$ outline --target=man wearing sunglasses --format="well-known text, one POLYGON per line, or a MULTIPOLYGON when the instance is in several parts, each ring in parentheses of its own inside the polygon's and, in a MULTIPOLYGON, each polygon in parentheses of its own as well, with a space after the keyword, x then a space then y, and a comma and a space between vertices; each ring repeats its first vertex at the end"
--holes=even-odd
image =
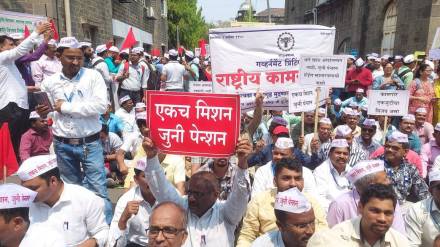
POLYGON ((365 119, 361 126, 361 134, 360 136, 356 138, 356 142, 361 145, 364 150, 368 155, 369 156, 381 146, 379 143, 373 140, 373 136, 375 135, 377 126, 376 125, 376 121, 373 119, 365 119))
POLYGON ((436 170, 429 173, 429 192, 431 193, 431 197, 416 203, 409 208, 405 217, 405 221, 407 236, 411 246, 433 246, 436 238, 440 231, 440 170, 436 170))

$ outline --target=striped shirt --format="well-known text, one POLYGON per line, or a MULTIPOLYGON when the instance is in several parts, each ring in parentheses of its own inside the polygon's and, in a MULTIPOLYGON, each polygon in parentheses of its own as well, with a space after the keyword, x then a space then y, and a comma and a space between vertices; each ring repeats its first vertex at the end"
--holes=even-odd
MULTIPOLYGON (((362 160, 367 160, 368 158, 368 154, 357 142, 353 141, 351 146, 350 149, 350 155, 348 163, 349 166, 352 167, 358 162, 362 160)), ((321 161, 322 162, 326 160, 329 156, 329 154, 331 147, 331 143, 326 143, 321 146, 319 151, 318 156, 321 161)))

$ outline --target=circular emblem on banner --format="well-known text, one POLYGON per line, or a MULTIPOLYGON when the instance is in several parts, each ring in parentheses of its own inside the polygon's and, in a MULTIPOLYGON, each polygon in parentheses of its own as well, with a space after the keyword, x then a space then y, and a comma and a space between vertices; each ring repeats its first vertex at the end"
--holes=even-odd
POLYGON ((279 49, 286 52, 292 50, 294 46, 295 42, 293 35, 291 33, 283 32, 285 33, 281 33, 278 37, 277 46, 278 44, 279 49))

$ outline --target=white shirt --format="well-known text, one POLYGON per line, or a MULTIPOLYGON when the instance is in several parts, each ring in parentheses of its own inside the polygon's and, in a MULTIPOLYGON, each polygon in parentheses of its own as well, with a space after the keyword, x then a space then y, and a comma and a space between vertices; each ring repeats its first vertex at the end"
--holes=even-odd
POLYGON ((346 170, 341 174, 338 173, 331 163, 330 159, 327 159, 320 165, 315 169, 313 173, 316 181, 317 192, 322 200, 323 198, 322 205, 326 212, 328 211, 329 204, 334 200, 341 194, 350 190, 350 186, 349 182, 345 176, 346 172, 349 172, 350 167, 347 163, 346 170))
POLYGON ((104 209, 104 200, 85 188, 77 185, 64 183, 64 189, 58 201, 52 207, 40 202, 32 204, 29 211, 30 220, 31 224, 37 223, 46 224, 50 227, 58 229, 62 232, 66 246, 76 246, 84 242, 90 238, 95 238, 100 247, 105 246, 109 228, 105 220, 104 209))
MULTIPOLYGON (((138 91, 142 88, 146 89, 147 88, 147 84, 150 73, 149 68, 145 66, 139 64, 135 65, 132 65, 130 61, 130 65, 128 66, 128 70, 129 76, 127 79, 123 80, 121 84, 121 88, 126 90, 133 91, 138 91)), ((122 76, 124 72, 124 64, 120 64, 117 76, 122 76)))
POLYGON ((62 104, 61 113, 54 111, 52 117, 54 122, 53 127, 53 134, 56 136, 70 138, 83 138, 98 133, 101 129, 102 125, 98 117, 105 112, 107 108, 107 89, 104 81, 101 75, 96 71, 91 69, 81 68, 77 75, 70 80, 66 77, 61 72, 49 77, 42 82, 41 90, 47 93, 52 103, 59 99, 66 101, 62 104))
POLYGON ((98 71, 102 76, 107 85, 108 85, 112 82, 112 78, 110 77, 110 73, 107 65, 102 57, 97 56, 92 59, 92 64, 96 64, 94 67, 94 69, 98 71), (96 63, 101 60, 103 62, 96 63))
POLYGON ((50 58, 44 54, 43 54, 41 58, 37 61, 31 63, 31 67, 32 77, 35 82, 35 85, 40 85, 42 81, 58 72, 61 72, 62 68, 62 64, 61 63, 56 56, 54 58, 50 58))
POLYGON ((0 53, 0 109, 2 109, 11 102, 16 103, 20 108, 27 109, 29 108, 28 102, 27 91, 26 85, 21 75, 14 62, 15 60, 28 53, 32 49, 33 45, 33 41, 38 37, 38 33, 34 32, 20 44, 20 45, 13 49, 1 52, 0 53))
MULTIPOLYGON (((315 134, 313 133, 311 133, 304 136, 304 143, 302 147, 302 152, 305 153, 310 156, 312 155, 311 144, 311 142, 315 134)), ((321 145, 326 143, 330 143, 331 142, 330 137, 326 142, 322 143, 319 139, 319 137, 318 136, 318 141, 320 144, 321 145)), ((319 151, 318 149, 317 152, 319 151)))
POLYGON ((283 247, 285 246, 283 241, 282 238, 281 233, 279 230, 275 230, 264 234, 259 237, 252 243, 251 247, 283 247))
POLYGON ((115 113, 115 115, 119 117, 122 121, 124 125, 123 133, 124 139, 127 134, 129 134, 139 132, 136 122, 135 113, 135 109, 133 108, 131 112, 127 112, 124 108, 120 107, 115 113))
POLYGON ((110 154, 115 152, 118 151, 123 144, 123 143, 120 137, 116 134, 112 132, 109 132, 108 134, 108 138, 104 141, 101 140, 102 145, 104 153, 106 154, 110 154))
POLYGON ((64 247, 66 246, 65 242, 62 236, 62 233, 44 224, 39 223, 35 223, 30 225, 26 233, 19 246, 20 247, 64 247))
POLYGON ((438 223, 440 224, 440 211, 431 197, 424 200, 418 202, 414 204, 406 211, 405 220, 405 225, 407 236, 411 246, 433 246, 433 242, 435 238, 439 233, 439 230, 436 226, 430 213, 432 202, 432 208, 433 216, 436 217, 438 223))
POLYGON ((137 186, 132 188, 120 197, 116 205, 113 218, 111 223, 110 228, 107 245, 113 247, 117 243, 116 247, 126 246, 128 242, 130 242, 145 246, 148 245, 148 238, 146 232, 149 226, 149 218, 152 211, 152 208, 149 203, 145 201, 141 194, 139 186, 137 186), (127 228, 124 230, 119 230, 118 223, 129 201, 141 201, 138 213, 130 218, 127 222, 127 228))
MULTIPOLYGON (((259 193, 270 189, 275 188, 274 179, 274 172, 272 166, 272 161, 270 161, 266 164, 258 168, 255 174, 254 178, 254 182, 252 186, 252 197, 259 193)), ((316 183, 315 179, 311 170, 305 167, 302 167, 303 172, 304 185, 303 192, 311 194, 316 196, 316 183)))
POLYGON ((382 67, 378 67, 380 68, 375 70, 372 72, 372 75, 373 79, 374 79, 379 76, 383 76, 384 75, 384 71, 383 71, 382 67))
POLYGON ((217 200, 211 208, 201 217, 191 213, 188 207, 188 198, 180 196, 176 190, 166 178, 162 168, 160 166, 157 156, 147 160, 147 167, 145 171, 147 181, 153 194, 157 200, 158 203, 166 201, 172 201, 180 205, 187 210, 188 220, 187 229, 188 233, 188 237, 183 247, 198 247, 202 246, 217 247, 233 247, 235 238, 234 234, 235 230, 245 213, 249 196, 249 185, 246 179, 247 170, 243 170, 238 168, 235 176, 231 193, 226 201, 221 201, 217 200), (203 245, 203 239, 205 240, 203 245))
POLYGON ((176 61, 171 61, 169 62, 163 66, 162 74, 166 76, 166 90, 183 90, 184 88, 183 83, 184 75, 186 70, 185 67, 178 62, 176 61))
POLYGON ((139 132, 138 134, 134 133, 135 134, 126 135, 128 136, 124 137, 122 146, 119 148, 125 152, 130 152, 133 154, 137 151, 138 147, 142 144, 143 138, 143 137, 139 132))

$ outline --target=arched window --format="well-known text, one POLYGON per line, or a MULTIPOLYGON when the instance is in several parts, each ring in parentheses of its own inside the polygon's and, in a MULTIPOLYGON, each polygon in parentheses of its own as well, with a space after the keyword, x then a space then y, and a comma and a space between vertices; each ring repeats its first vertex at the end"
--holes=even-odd
POLYGON ((394 45, 396 29, 397 19, 397 5, 395 0, 392 0, 388 5, 388 7, 385 13, 385 16, 383 28, 383 36, 381 50, 381 54, 383 55, 387 54, 389 55, 393 55, 394 49, 394 45))

